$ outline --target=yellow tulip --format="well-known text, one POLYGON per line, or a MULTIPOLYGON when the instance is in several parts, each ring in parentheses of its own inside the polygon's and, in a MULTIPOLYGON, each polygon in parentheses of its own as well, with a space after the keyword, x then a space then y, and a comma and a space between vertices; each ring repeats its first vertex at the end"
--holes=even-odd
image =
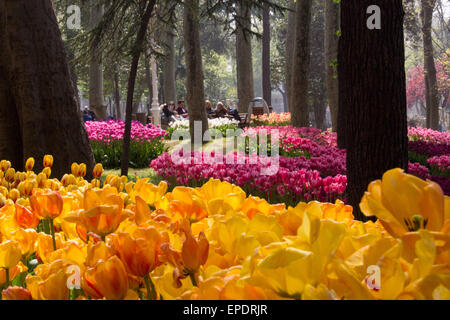
POLYGON ((103 167, 101 163, 99 163, 95 165, 93 171, 93 177, 97 179, 100 179, 101 175, 102 177, 103 171, 104 173, 103 167))
POLYGON ((42 264, 37 266, 34 271, 35 275, 27 274, 26 280, 27 288, 31 293, 33 300, 68 300, 69 296, 69 289, 67 285, 67 280, 69 275, 67 271, 69 266, 72 266, 72 263, 68 261, 60 259, 48 264, 42 264))
POLYGON ((5 172, 11 167, 11 163, 10 161, 2 160, 0 162, 0 167, 1 171, 5 172))
POLYGON ((43 158, 43 166, 46 167, 52 167, 53 163, 53 159, 54 160, 52 155, 45 155, 43 158))
POLYGON ((21 259, 22 257, 20 246, 18 242, 16 241, 11 240, 7 240, 7 241, 0 243, 0 268, 12 268, 16 266, 21 259))
POLYGON ((45 167, 42 171, 43 174, 45 174, 47 178, 50 178, 51 172, 51 167, 45 167))
POLYGON ((5 177, 6 181, 8 181, 10 183, 14 181, 15 179, 15 173, 16 173, 14 168, 10 168, 6 170, 5 177))
POLYGON ((31 158, 28 158, 25 165, 25 169, 28 171, 32 171, 35 163, 35 161, 33 157, 29 157, 31 158))
POLYGON ((360 206, 363 213, 367 216, 376 216, 391 235, 399 237, 409 231, 416 231, 420 229, 426 229, 434 231, 440 231, 443 227, 446 208, 444 206, 445 200, 442 190, 438 184, 429 180, 425 181, 412 175, 404 173, 402 169, 393 169, 386 172, 381 180, 374 181, 369 185, 368 190, 363 197, 360 206))

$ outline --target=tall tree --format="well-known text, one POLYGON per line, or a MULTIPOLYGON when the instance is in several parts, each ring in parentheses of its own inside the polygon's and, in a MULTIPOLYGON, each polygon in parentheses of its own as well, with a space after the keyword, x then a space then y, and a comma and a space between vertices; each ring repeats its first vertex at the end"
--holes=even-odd
POLYGON ((338 122, 338 107, 339 95, 337 71, 337 64, 338 47, 339 13, 339 4, 334 0, 325 0, 325 42, 326 76, 326 82, 328 102, 330 110, 332 123, 332 130, 336 133, 338 122))
MULTIPOLYGON (((89 102, 90 108, 95 114, 97 119, 106 120, 107 114, 104 96, 104 86, 102 56, 101 49, 100 51, 94 42, 91 48, 91 53, 89 69, 89 102)), ((92 29, 96 27, 101 20, 104 13, 104 8, 102 3, 101 5, 99 0, 89 0, 90 8, 90 26, 92 29)))
POLYGON ((341 2, 341 36, 339 42, 338 64, 339 84, 339 114, 345 117, 345 127, 338 126, 338 139, 342 131, 345 133, 345 145, 347 149, 347 202, 354 207, 356 219, 364 219, 359 209, 359 204, 364 192, 371 181, 381 178, 385 171, 398 167, 407 170, 408 164, 408 146, 406 112, 406 86, 404 65, 405 61, 403 23, 404 14, 401 0, 384 1, 378 0, 347 1, 341 2), (381 28, 375 30, 367 27, 380 18, 381 28), (380 8, 379 16, 376 9, 370 14, 365 13, 372 4, 380 8))
POLYGON ((175 34, 176 30, 174 26, 175 20, 176 19, 174 7, 170 8, 167 8, 167 17, 168 21, 164 25, 164 53, 165 55, 163 71, 163 87, 165 102, 176 101, 176 77, 175 75, 176 69, 175 65, 176 63, 175 34))
POLYGON ((184 35, 185 59, 186 71, 186 102, 189 108, 189 118, 191 138, 191 143, 194 143, 194 121, 201 121, 202 125, 202 139, 205 131, 208 130, 208 120, 205 107, 204 82, 200 41, 199 26, 200 15, 199 12, 199 0, 185 0, 184 9, 184 25, 183 29, 184 35))
MULTIPOLYGON (((73 161, 86 163, 89 172, 93 171, 94 159, 86 131, 78 114, 77 100, 73 86, 63 42, 51 0, 0 0, 0 42, 2 46, 0 53, 0 159, 9 159, 16 168, 23 168, 25 160, 30 156, 40 160, 46 154, 54 154, 55 162, 52 168, 52 176, 60 177, 69 170, 73 161)), ((41 161, 36 161, 36 170, 42 169, 41 161)))
POLYGON ((118 119, 122 119, 121 104, 120 88, 119 81, 119 74, 118 69, 116 64, 114 71, 114 76, 113 74, 114 80, 114 100, 116 111, 116 118, 118 119))
POLYGON ((266 102, 270 107, 272 104, 271 91, 272 91, 271 82, 270 49, 271 38, 270 27, 270 9, 268 4, 266 3, 263 8, 263 25, 262 48, 262 81, 263 97, 266 102))
POLYGON ((286 50, 286 91, 288 107, 289 111, 292 112, 293 101, 292 99, 293 95, 292 90, 292 79, 293 57, 295 34, 295 12, 296 4, 292 1, 289 5, 288 17, 287 22, 286 50))
POLYGON ((298 0, 296 5, 295 30, 294 53, 293 58, 291 88, 292 92, 295 92, 295 98, 292 96, 291 120, 293 126, 300 127, 309 127, 308 91, 309 87, 310 48, 310 33, 312 0, 298 0))
POLYGON ((437 130, 439 126, 439 98, 437 81, 435 64, 433 50, 432 27, 432 21, 433 13, 436 2, 436 0, 421 0, 421 9, 422 31, 423 41, 424 63, 424 67, 426 90, 426 105, 427 115, 426 119, 427 127, 437 130))
POLYGON ((138 32, 136 36, 132 50, 132 61, 129 74, 128 83, 126 107, 125 124, 125 128, 123 142, 123 152, 121 162, 121 175, 127 176, 128 172, 131 134, 131 124, 133 108, 133 99, 136 79, 140 57, 143 51, 147 28, 156 2, 156 0, 141 0, 140 3, 144 9, 144 13, 140 18, 140 24, 138 32))
POLYGON ((237 0, 237 14, 235 18, 236 22, 236 61, 237 81, 238 101, 239 99, 238 107, 240 112, 247 112, 250 103, 254 96, 253 68, 252 61, 252 50, 251 41, 252 37, 251 32, 251 7, 247 1, 243 0, 237 0))

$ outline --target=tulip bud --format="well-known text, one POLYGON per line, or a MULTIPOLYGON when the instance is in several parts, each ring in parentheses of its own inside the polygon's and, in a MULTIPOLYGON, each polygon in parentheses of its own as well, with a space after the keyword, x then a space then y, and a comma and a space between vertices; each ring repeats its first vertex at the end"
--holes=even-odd
POLYGON ((32 171, 35 163, 35 161, 33 157, 29 157, 31 158, 28 158, 26 162, 25 169, 28 171, 32 171))
POLYGON ((9 199, 10 199, 14 202, 16 202, 19 197, 20 199, 20 194, 19 190, 15 189, 11 189, 9 193, 9 199))
POLYGON ((42 173, 39 173, 36 179, 37 184, 39 188, 43 188, 48 177, 47 176, 45 173, 41 172, 42 173))
POLYGON ((2 160, 0 162, 0 167, 1 171, 5 172, 11 167, 11 163, 10 161, 2 160))
POLYGON ((86 164, 83 163, 78 166, 77 176, 80 177, 84 177, 86 174, 86 164))
POLYGON ((75 176, 77 176, 79 166, 75 161, 71 166, 71 173, 75 176))
POLYGON ((48 166, 48 168, 52 167, 53 163, 53 156, 51 155, 45 155, 43 159, 43 165, 46 169, 48 166))
POLYGON ((42 170, 42 174, 43 173, 45 174, 47 178, 49 178, 51 174, 51 169, 50 167, 46 167, 42 170))
POLYGON ((103 167, 101 163, 97 163, 99 164, 96 164, 93 170, 93 177, 97 179, 98 179, 102 176, 104 169, 103 171, 103 167))
POLYGON ((14 168, 10 168, 8 169, 7 170, 5 175, 5 179, 9 182, 10 182, 10 183, 14 181, 15 177, 15 170, 14 168))

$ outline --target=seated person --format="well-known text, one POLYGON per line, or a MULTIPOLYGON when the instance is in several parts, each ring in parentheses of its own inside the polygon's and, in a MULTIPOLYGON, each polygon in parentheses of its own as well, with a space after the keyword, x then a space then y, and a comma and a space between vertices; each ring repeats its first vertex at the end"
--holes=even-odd
POLYGON ((210 118, 215 117, 215 113, 211 106, 211 102, 208 100, 205 101, 205 106, 207 114, 208 117, 210 118))
POLYGON ((85 107, 85 108, 82 115, 83 119, 84 122, 89 121, 93 121, 93 117, 89 114, 89 111, 87 107, 85 107))
POLYGON ((184 103, 184 101, 180 100, 182 101, 178 101, 178 106, 176 110, 177 114, 185 118, 189 117, 188 116, 188 112, 185 108, 184 103))
POLYGON ((229 112, 227 108, 226 108, 222 102, 218 102, 215 110, 215 114, 217 118, 227 117, 225 116, 227 116, 229 112))
POLYGON ((228 115, 233 117, 236 120, 240 122, 241 122, 241 118, 239 114, 239 111, 236 109, 231 107, 229 108, 228 109, 228 115))
POLYGON ((165 104, 162 107, 162 113, 161 115, 165 117, 162 117, 164 124, 168 124, 173 121, 177 120, 177 113, 173 110, 175 106, 174 104, 167 106, 169 105, 165 104))

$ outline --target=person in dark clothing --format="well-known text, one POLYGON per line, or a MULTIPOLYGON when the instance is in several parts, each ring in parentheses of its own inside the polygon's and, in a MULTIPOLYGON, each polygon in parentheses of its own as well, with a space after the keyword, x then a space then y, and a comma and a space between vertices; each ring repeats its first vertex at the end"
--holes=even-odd
POLYGON ((188 112, 185 108, 184 104, 184 100, 183 102, 182 100, 178 102, 178 106, 176 110, 177 114, 185 118, 188 117, 188 112))
POLYGON ((82 115, 83 119, 84 122, 89 121, 93 121, 93 117, 89 114, 89 109, 88 111, 87 106, 84 110, 82 115))
POLYGON ((211 106, 211 102, 208 100, 206 100, 205 103, 205 107, 207 114, 208 118, 213 118, 215 117, 215 113, 211 106))
POLYGON ((217 118, 222 118, 227 116, 228 114, 228 109, 224 106, 222 102, 218 102, 215 110, 215 114, 217 118))

